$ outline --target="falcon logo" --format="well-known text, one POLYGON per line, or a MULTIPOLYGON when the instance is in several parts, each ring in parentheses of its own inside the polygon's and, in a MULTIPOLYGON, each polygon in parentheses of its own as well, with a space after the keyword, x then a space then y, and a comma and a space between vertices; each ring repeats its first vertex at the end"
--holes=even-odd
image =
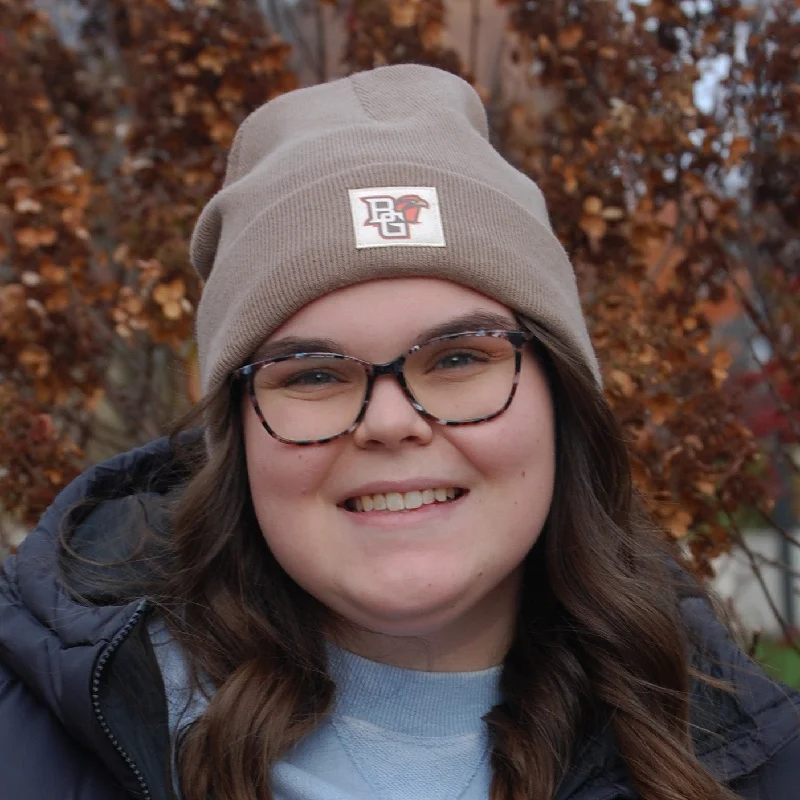
POLYGON ((380 187, 354 190, 349 191, 357 248, 384 247, 395 245, 445 247, 438 197, 436 187, 380 187))
POLYGON ((368 206, 368 215, 364 224, 376 226, 380 237, 384 239, 410 239, 410 226, 418 223, 421 209, 426 209, 430 207, 428 203, 418 195, 408 194, 395 199, 389 196, 365 197, 359 198, 368 206))

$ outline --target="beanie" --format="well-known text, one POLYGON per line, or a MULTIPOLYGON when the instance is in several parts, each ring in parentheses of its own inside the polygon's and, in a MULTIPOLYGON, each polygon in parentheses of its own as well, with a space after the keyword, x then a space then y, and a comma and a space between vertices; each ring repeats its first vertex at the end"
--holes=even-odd
POLYGON ((552 230, 543 196, 536 184, 506 161, 490 144, 485 109, 475 90, 460 77, 420 64, 383 67, 279 96, 252 113, 239 127, 230 153, 223 187, 202 210, 191 240, 191 261, 205 283, 195 322, 203 393, 212 392, 296 311, 327 292, 372 279, 418 276, 444 278, 478 291, 544 326, 600 379, 569 259, 552 230))

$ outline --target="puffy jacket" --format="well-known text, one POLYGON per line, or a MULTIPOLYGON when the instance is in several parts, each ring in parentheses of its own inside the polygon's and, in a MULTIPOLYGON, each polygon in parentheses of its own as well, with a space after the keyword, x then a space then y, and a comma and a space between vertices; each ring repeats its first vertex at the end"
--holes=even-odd
MULTIPOLYGON (((171 449, 163 439, 93 467, 61 493, 16 554, 5 559, 0 572, 0 799, 5 800, 164 800, 174 797, 168 773, 169 733, 163 683, 146 628, 149 604, 141 598, 91 606, 77 602, 63 588, 57 565, 59 528, 75 506, 88 499, 104 498, 78 528, 77 540, 89 555, 111 559, 131 522, 131 506, 168 490, 178 478, 170 472, 171 449)), ((742 797, 751 800, 798 800, 800 791, 800 695, 772 682, 737 649, 701 598, 683 600, 683 616, 701 642, 693 656, 694 665, 737 686, 735 695, 698 681, 692 692, 692 718, 696 751, 703 764, 742 797)), ((583 748, 557 793, 557 800, 615 800, 638 797, 628 783, 610 731, 583 748)))

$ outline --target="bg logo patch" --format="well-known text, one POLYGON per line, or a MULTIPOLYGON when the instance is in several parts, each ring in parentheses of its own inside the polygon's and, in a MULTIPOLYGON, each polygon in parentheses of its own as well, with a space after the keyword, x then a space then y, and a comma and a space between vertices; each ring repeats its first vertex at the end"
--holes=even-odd
POLYGON ((436 187, 381 187, 375 188, 349 190, 349 195, 357 248, 397 246, 422 246, 445 247, 445 242, 436 187))

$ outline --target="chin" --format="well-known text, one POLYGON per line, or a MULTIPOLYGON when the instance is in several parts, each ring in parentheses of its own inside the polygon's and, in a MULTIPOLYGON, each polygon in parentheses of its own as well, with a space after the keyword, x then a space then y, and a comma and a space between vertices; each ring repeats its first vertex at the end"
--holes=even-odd
POLYGON ((424 598, 419 598, 414 602, 394 602, 390 598, 368 601, 362 598, 358 603, 348 603, 348 608, 339 612, 359 626, 382 635, 402 637, 428 637, 451 625, 470 611, 468 606, 462 607, 458 593, 452 593, 438 593, 424 598))

